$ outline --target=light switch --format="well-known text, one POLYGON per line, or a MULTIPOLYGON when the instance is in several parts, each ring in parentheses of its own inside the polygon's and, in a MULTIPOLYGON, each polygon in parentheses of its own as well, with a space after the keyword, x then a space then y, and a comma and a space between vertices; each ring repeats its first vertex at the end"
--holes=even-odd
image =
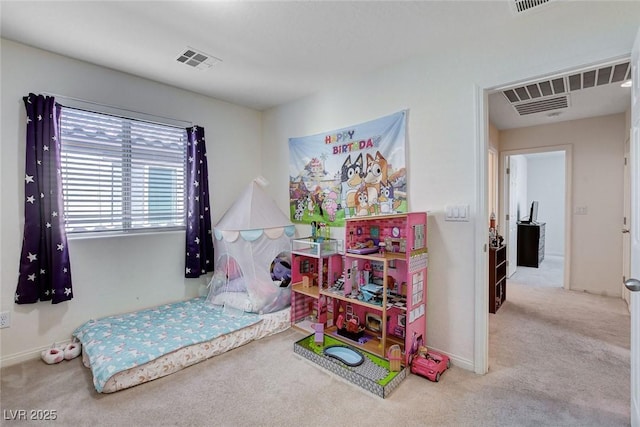
POLYGON ((445 221, 469 221, 469 205, 452 205, 450 206, 445 206, 445 221))
POLYGON ((588 211, 587 206, 576 206, 574 209, 574 214, 579 215, 587 215, 588 211))

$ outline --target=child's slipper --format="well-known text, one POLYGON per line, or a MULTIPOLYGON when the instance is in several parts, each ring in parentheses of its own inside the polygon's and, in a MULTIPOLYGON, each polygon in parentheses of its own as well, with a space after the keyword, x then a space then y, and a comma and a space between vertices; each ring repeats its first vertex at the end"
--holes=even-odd
POLYGON ((61 362, 64 358, 64 351, 58 348, 56 349, 55 344, 49 349, 41 352, 41 357, 44 362, 48 364, 55 364, 61 362))
POLYGON ((77 342, 72 342, 68 344, 67 344, 64 349, 64 359, 66 360, 70 360, 80 355, 81 351, 81 343, 77 342))

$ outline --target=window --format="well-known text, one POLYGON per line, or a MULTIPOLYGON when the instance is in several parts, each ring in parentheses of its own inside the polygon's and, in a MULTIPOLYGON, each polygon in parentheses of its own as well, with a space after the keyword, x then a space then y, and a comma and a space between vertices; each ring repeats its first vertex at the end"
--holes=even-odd
POLYGON ((112 231, 122 232, 185 227, 185 190, 187 134, 184 128, 158 124, 66 107, 61 108, 61 168, 65 214, 66 232, 71 233, 112 231))

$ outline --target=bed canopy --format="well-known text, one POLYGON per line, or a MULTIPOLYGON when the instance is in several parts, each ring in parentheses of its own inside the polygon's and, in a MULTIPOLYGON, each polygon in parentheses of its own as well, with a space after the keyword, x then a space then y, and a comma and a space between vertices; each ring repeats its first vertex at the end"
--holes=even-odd
POLYGON ((290 305, 290 240, 296 230, 288 218, 263 189, 263 181, 256 179, 246 188, 214 227, 214 237, 215 269, 208 298, 211 303, 249 312, 268 313, 280 310, 290 305))

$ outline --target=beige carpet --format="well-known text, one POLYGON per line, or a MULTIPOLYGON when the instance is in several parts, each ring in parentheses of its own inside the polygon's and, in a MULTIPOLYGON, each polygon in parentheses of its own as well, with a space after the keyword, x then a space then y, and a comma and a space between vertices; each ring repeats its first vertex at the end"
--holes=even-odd
POLYGON ((565 291, 557 288, 531 287, 510 283, 506 302, 496 315, 490 315, 490 372, 483 377, 454 366, 436 384, 411 374, 387 399, 379 398, 334 376, 294 353, 292 344, 304 335, 292 329, 250 344, 167 377, 114 394, 100 395, 93 388, 90 372, 78 359, 51 366, 35 360, 2 369, 0 398, 4 425, 44 425, 48 423, 6 420, 10 410, 56 410, 58 419, 50 424, 70 426, 147 426, 170 425, 219 426, 426 426, 623 426, 629 424, 629 316, 622 300, 565 291))
POLYGON ((508 280, 525 285, 540 287, 562 287, 564 279, 564 256, 546 255, 544 259, 537 268, 531 267, 517 266, 515 273, 508 280))

